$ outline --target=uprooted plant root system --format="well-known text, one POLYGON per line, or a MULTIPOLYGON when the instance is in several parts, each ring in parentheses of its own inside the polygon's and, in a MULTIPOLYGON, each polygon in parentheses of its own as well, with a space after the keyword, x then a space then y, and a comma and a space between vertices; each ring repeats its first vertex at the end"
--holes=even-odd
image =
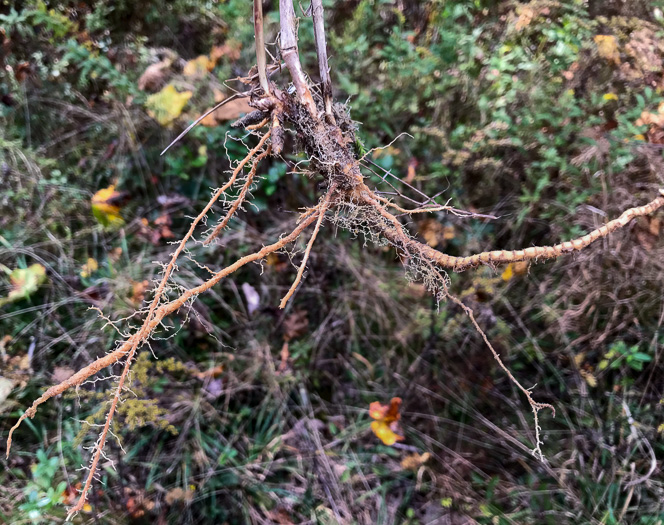
POLYGON ((536 443, 534 453, 541 457, 538 417, 539 410, 553 406, 534 401, 529 389, 522 386, 505 366, 476 320, 471 309, 448 292, 447 270, 461 271, 484 264, 493 266, 511 262, 549 259, 583 249, 591 243, 626 225, 634 218, 652 213, 664 205, 664 192, 646 205, 627 210, 620 217, 577 239, 548 247, 530 247, 522 250, 485 252, 466 257, 455 257, 431 248, 413 238, 395 214, 406 215, 443 211, 469 217, 474 215, 429 200, 412 209, 405 209, 369 188, 362 173, 364 157, 357 154, 355 128, 347 107, 332 101, 326 51, 321 0, 312 1, 316 44, 322 89, 314 91, 304 75, 298 53, 295 16, 292 0, 282 0, 280 4, 281 26, 280 39, 281 55, 290 73, 293 89, 279 88, 267 77, 261 2, 256 0, 254 4, 258 75, 245 80, 251 87, 245 94, 255 110, 233 124, 257 136, 258 142, 235 167, 228 181, 214 192, 209 202, 194 220, 167 263, 149 306, 141 312, 144 316, 142 323, 128 338, 119 342, 115 350, 80 370, 69 379, 48 389, 23 415, 9 433, 6 450, 9 455, 13 433, 25 418, 34 417, 37 407, 49 399, 71 388, 75 388, 103 369, 122 361, 124 366, 113 395, 105 423, 94 448, 87 478, 79 501, 70 511, 70 515, 82 509, 101 457, 115 411, 125 390, 125 385, 136 351, 149 340, 164 318, 189 305, 198 296, 246 264, 256 262, 296 241, 309 227, 313 228, 293 284, 279 305, 285 307, 301 281, 317 235, 324 222, 331 222, 380 245, 390 245, 399 251, 409 278, 422 282, 439 301, 449 299, 463 310, 481 335, 501 367, 527 398, 534 414, 536 443), (170 284, 178 259, 190 241, 208 245, 223 232, 236 212, 249 199, 259 163, 269 155, 278 155, 283 151, 286 132, 293 135, 309 161, 301 173, 322 178, 324 191, 318 203, 302 212, 294 230, 254 253, 244 256, 212 275, 201 285, 172 295, 170 284), (239 187, 236 199, 227 204, 227 214, 201 242, 193 237, 210 210, 227 191, 239 187), (242 174, 245 167, 249 168, 247 175, 242 174))

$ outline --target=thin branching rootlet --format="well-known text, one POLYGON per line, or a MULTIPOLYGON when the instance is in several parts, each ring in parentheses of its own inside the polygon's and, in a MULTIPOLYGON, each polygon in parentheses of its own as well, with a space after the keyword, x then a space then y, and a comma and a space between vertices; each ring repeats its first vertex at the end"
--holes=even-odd
POLYGON ((322 0, 313 0, 311 14, 314 20, 314 34, 321 84, 314 86, 308 79, 301 64, 298 47, 297 22, 292 0, 281 0, 280 5, 280 62, 273 67, 267 64, 261 0, 254 0, 254 23, 256 47, 257 74, 244 80, 249 89, 235 97, 246 97, 255 110, 235 123, 234 127, 242 128, 257 138, 257 143, 235 167, 228 181, 214 192, 208 203, 195 218, 166 264, 149 306, 140 313, 143 317, 138 329, 118 343, 115 350, 84 367, 66 381, 51 387, 32 404, 10 431, 7 443, 7 456, 10 451, 14 432, 24 419, 34 417, 38 406, 53 397, 78 386, 105 368, 121 362, 124 366, 110 401, 105 423, 93 450, 88 473, 80 498, 70 511, 70 515, 82 509, 97 470, 117 407, 122 401, 131 367, 137 351, 146 344, 165 318, 190 304, 197 297, 248 263, 260 261, 270 254, 282 250, 295 242, 304 234, 309 235, 299 268, 291 286, 279 305, 283 309, 293 296, 304 276, 310 253, 314 250, 316 237, 326 223, 346 229, 380 245, 392 247, 398 251, 409 278, 422 282, 438 301, 450 300, 464 311, 504 371, 526 397, 533 412, 536 440, 534 453, 541 458, 538 412, 544 408, 554 409, 551 405, 537 402, 529 389, 521 385, 505 365, 476 320, 472 310, 449 292, 447 271, 459 272, 482 265, 495 266, 511 262, 526 261, 538 262, 582 250, 590 244, 625 226, 635 218, 653 213, 664 205, 664 192, 645 205, 629 209, 619 217, 579 238, 551 246, 529 247, 521 250, 485 252, 466 257, 451 256, 420 242, 410 234, 400 218, 422 213, 442 211, 468 217, 476 215, 441 204, 425 196, 411 210, 399 205, 368 186, 362 171, 371 162, 357 152, 356 129, 346 106, 333 102, 327 55, 322 0), (181 256, 193 242, 208 245, 222 235, 237 211, 251 199, 251 189, 257 182, 257 170, 261 161, 270 155, 277 156, 282 152, 287 132, 295 136, 308 161, 304 175, 320 177, 323 190, 318 202, 302 212, 292 231, 284 233, 279 239, 211 274, 204 284, 176 293, 171 280, 181 256), (221 201, 228 211, 215 227, 203 232, 208 212, 221 201), (278 70, 282 60, 290 75, 292 86, 277 86, 267 72, 278 70), (234 190, 232 200, 226 201, 229 190, 234 190))

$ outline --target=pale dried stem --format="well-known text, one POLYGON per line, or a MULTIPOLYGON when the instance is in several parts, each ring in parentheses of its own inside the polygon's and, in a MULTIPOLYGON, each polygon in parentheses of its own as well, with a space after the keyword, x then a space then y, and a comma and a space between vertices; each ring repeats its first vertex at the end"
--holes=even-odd
POLYGON ((203 243, 206 247, 211 242, 222 232, 237 210, 245 200, 247 194, 252 184, 260 161, 270 154, 271 147, 269 144, 265 151, 258 155, 255 160, 243 186, 238 196, 231 206, 227 214, 203 243))
POLYGON ((317 118, 317 109, 307 82, 300 62, 296 31, 296 22, 294 9, 292 0, 280 0, 279 4, 280 8, 280 45, 283 59, 287 66, 300 101, 305 107, 313 118, 317 118))
POLYGON ((307 264, 310 253, 330 203, 331 197, 335 190, 335 186, 332 186, 322 201, 318 214, 318 219, 313 233, 308 243, 300 266, 295 279, 287 293, 283 298, 279 306, 282 310, 295 292, 301 280, 307 264))
POLYGON ((314 31, 314 35, 319 67, 319 74, 321 79, 326 118, 331 125, 336 125, 332 110, 332 87, 328 63, 324 22, 324 12, 322 0, 312 0, 312 4, 314 31))
POLYGON ((446 205, 439 205, 433 204, 420 206, 413 209, 407 209, 400 206, 388 199, 374 193, 374 198, 399 212, 407 215, 411 215, 425 213, 431 213, 443 211, 451 213, 454 215, 465 218, 476 218, 495 219, 498 217, 491 215, 481 214, 459 209, 446 205))
POLYGON ((266 54, 264 36, 263 9, 262 4, 262 0, 254 0, 253 6, 255 41, 257 65, 258 74, 260 85, 266 95, 270 95, 270 89, 267 77, 266 58, 266 54))

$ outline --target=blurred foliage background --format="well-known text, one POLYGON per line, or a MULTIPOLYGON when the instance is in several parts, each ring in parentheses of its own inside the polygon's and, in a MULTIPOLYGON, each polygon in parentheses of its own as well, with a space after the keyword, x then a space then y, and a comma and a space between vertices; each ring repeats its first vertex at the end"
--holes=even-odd
MULTIPOLYGON (((130 395, 122 406, 99 478, 77 523, 561 524, 662 524, 664 517, 662 472, 664 420, 662 345, 664 256, 660 216, 642 219, 578 255, 545 264, 469 271, 452 277, 452 291, 468 304, 517 378, 557 410, 557 417, 541 412, 545 462, 533 458, 533 415, 458 308, 434 302, 419 284, 406 282, 397 254, 328 227, 318 237, 305 281, 286 311, 276 307, 293 279, 296 261, 283 254, 243 269, 168 322, 169 337, 153 341, 134 366, 130 395), (402 397, 401 421, 406 441, 386 447, 370 431, 369 403, 402 397)), ((91 306, 128 328, 176 241, 235 161, 244 156, 246 138, 229 123, 248 109, 243 103, 225 106, 162 157, 158 153, 191 121, 242 84, 227 80, 245 75, 254 62, 251 3, 245 0, 45 1, 0 1, 0 439, 40 392, 111 348, 119 336, 91 306)), ((492 221, 437 214, 412 221, 411 230, 431 245, 455 255, 556 243, 597 227, 627 208, 650 201, 664 182, 664 0, 535 0, 531 2, 476 0, 325 0, 330 60, 336 100, 348 102, 365 149, 392 144, 371 154, 376 171, 365 173, 380 190, 432 195, 459 208, 498 216, 492 221)), ((73 393, 48 402, 16 433, 13 451, 0 470, 0 522, 15 524, 62 523, 78 488, 115 371, 73 393)), ((317 202, 319 181, 290 173, 300 159, 295 136, 283 158, 264 163, 253 202, 213 248, 194 247, 175 278, 179 286, 194 287, 205 274, 275 238, 295 221, 297 210, 317 202)), ((300 47, 307 71, 316 79, 312 21, 300 18, 300 47)), ((278 32, 278 2, 265 1, 267 41, 274 42, 278 32)))

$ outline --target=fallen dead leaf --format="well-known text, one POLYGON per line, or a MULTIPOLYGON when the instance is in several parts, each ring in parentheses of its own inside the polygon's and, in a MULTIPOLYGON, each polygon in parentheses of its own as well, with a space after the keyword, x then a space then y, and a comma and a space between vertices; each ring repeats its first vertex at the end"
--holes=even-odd
POLYGON ((55 367, 53 371, 52 378, 53 382, 58 383, 64 382, 74 375, 75 371, 74 369, 67 367, 55 367))
POLYGON ((386 445, 390 446, 405 439, 399 425, 399 420, 401 416, 399 412, 400 406, 402 402, 401 398, 395 397, 390 400, 390 405, 383 405, 378 402, 371 402, 369 410, 369 415, 374 420, 371 424, 371 429, 376 436, 386 445))
POLYGON ((417 159, 413 158, 412 157, 409 161, 407 169, 407 174, 405 180, 405 182, 409 183, 409 184, 413 182, 416 176, 416 169, 418 165, 418 163, 417 159))
POLYGON ((173 61, 169 58, 148 66, 144 72, 140 77, 138 81, 138 86, 139 90, 153 92, 162 88, 165 82, 168 71, 173 61))
POLYGON ((260 304, 260 296, 256 290, 253 286, 246 282, 241 285, 247 304, 247 309, 250 316, 259 308, 260 304))
POLYGON ((306 330, 309 324, 306 310, 296 310, 287 317, 284 321, 284 332, 283 339, 287 342, 306 333, 306 330))
POLYGON ((210 53, 210 59, 216 64, 222 57, 226 57, 230 61, 235 61, 240 58, 241 44, 239 41, 231 40, 222 45, 213 47, 210 53))
POLYGON ((194 492, 192 488, 187 488, 186 490, 180 487, 175 487, 167 492, 165 496, 165 500, 166 504, 170 506, 179 501, 191 501, 193 498, 194 492))
POLYGON ((94 194, 91 200, 91 204, 93 215, 102 226, 106 228, 117 227, 124 224, 124 220, 120 214, 120 209, 119 204, 129 195, 125 192, 119 192, 115 190, 115 185, 111 185, 106 188, 101 189, 94 194))
POLYGON ((148 280, 144 280, 139 282, 132 281, 132 294, 130 298, 131 303, 136 307, 140 307, 145 299, 145 295, 148 289, 150 284, 148 280))
POLYGON ((612 35, 596 35, 594 38, 595 45, 596 44, 599 56, 608 61, 616 65, 620 65, 621 62, 620 55, 618 48, 618 43, 616 37, 612 35))
POLYGON ((80 274, 82 278, 86 278, 90 277, 93 273, 97 271, 99 267, 98 262, 93 258, 88 258, 86 263, 82 266, 80 274))
POLYGON ((206 116, 201 122, 202 125, 208 127, 213 127, 217 126, 221 123, 230 120, 234 120, 245 114, 255 110, 249 104, 247 98, 235 99, 227 103, 212 113, 206 116))
POLYGON ((161 125, 168 128, 181 114, 184 107, 193 95, 191 91, 178 92, 172 84, 168 84, 160 91, 148 97, 145 104, 149 115, 157 121, 161 125))
POLYGON ((6 298, 0 298, 0 307, 13 302, 28 298, 32 294, 46 281, 46 268, 40 264, 36 263, 26 268, 19 268, 12 270, 0 264, 0 269, 4 270, 9 276, 10 286, 10 290, 6 298))
POLYGON ((426 452, 422 454, 415 453, 411 455, 405 457, 400 463, 403 470, 409 470, 416 471, 431 458, 431 453, 426 452))
POLYGON ((432 218, 428 218, 418 224, 418 231, 428 245, 435 248, 444 238, 444 228, 441 223, 432 218))
POLYGON ((183 75, 191 79, 199 79, 207 75, 215 67, 215 61, 211 60, 205 55, 201 55, 196 58, 188 61, 183 68, 183 75))
POLYGON ((219 376, 223 373, 224 369, 223 365, 217 365, 210 369, 203 371, 194 370, 194 376, 201 380, 217 378, 219 376))

